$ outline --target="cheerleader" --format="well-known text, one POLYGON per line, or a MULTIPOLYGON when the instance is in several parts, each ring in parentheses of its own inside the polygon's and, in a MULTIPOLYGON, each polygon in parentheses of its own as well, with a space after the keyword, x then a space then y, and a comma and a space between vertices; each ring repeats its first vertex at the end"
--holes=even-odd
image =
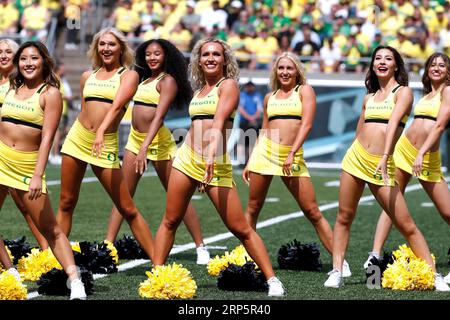
MULTIPOLYGON (((379 46, 374 51, 365 82, 368 93, 364 99, 362 112, 357 127, 355 139, 343 159, 339 195, 339 210, 334 228, 333 241, 333 270, 329 273, 329 277, 324 284, 325 287, 339 288, 343 286, 342 267, 349 240, 350 227, 355 216, 359 200, 367 183, 371 191, 381 206, 391 218, 398 229, 409 243, 415 255, 428 263, 434 272, 437 272, 425 239, 415 224, 408 210, 406 202, 399 188, 395 183, 395 166, 392 155, 392 151, 396 142, 400 136, 407 120, 413 101, 412 91, 408 86, 408 79, 403 60, 397 50, 389 46, 379 46)), ((435 273, 435 290, 440 291, 450 291, 441 274, 435 273)))
POLYGON ((229 46, 221 40, 209 38, 198 42, 193 49, 190 62, 190 70, 193 84, 196 91, 189 107, 189 111, 192 122, 184 143, 178 150, 174 162, 168 185, 166 211, 155 238, 155 248, 154 265, 160 265, 164 264, 173 245, 176 231, 187 209, 190 200, 197 187, 202 192, 206 193, 216 208, 225 224, 232 233, 237 236, 265 276, 269 287, 269 296, 284 296, 284 289, 280 281, 275 277, 269 257, 263 242, 245 219, 236 188, 232 176, 232 168, 229 156, 226 152, 227 135, 231 130, 239 99, 239 90, 237 80, 239 70, 234 56, 229 46))
MULTIPOLYGON (((14 69, 13 59, 19 47, 17 43, 9 39, 2 39, 0 42, 0 109, 10 87, 9 77, 14 69)), ((31 217, 26 211, 24 205, 17 194, 14 189, 10 189, 9 192, 13 199, 19 211, 21 211, 38 243, 43 250, 48 249, 48 244, 44 236, 39 231, 33 222, 31 217)), ((20 275, 14 267, 5 249, 3 240, 0 237, 0 263, 11 273, 16 276, 17 279, 20 279, 20 275)))
MULTIPOLYGON (((332 231, 328 222, 323 216, 318 207, 312 182, 303 157, 303 144, 312 128, 316 109, 316 100, 313 88, 307 84, 298 59, 294 54, 286 52, 280 55, 275 62, 270 75, 270 84, 272 91, 265 96, 264 103, 264 115, 262 129, 262 133, 246 167, 243 172, 243 179, 249 186, 249 199, 246 213, 246 217, 252 227, 256 230, 257 219, 262 208, 273 176, 280 176, 283 182, 295 199, 307 218, 313 225, 323 245, 330 254, 332 250, 332 231)), ((351 274, 348 263, 344 261, 343 276, 348 278, 351 274)))
POLYGON ((62 99, 59 90, 59 81, 54 72, 54 64, 45 46, 39 42, 26 42, 18 50, 13 60, 15 69, 10 78, 10 88, 4 100, 1 110, 0 135, 0 207, 3 202, 10 188, 14 189, 34 223, 47 240, 51 249, 70 279, 71 294, 70 299, 86 299, 85 288, 78 275, 69 241, 56 222, 47 192, 45 177, 45 170, 53 140, 58 125, 62 110, 62 99))
MULTIPOLYGON (((147 162, 151 161, 163 186, 167 191, 167 185, 171 171, 172 159, 176 150, 176 145, 171 133, 164 125, 163 121, 171 105, 181 108, 188 103, 192 97, 192 91, 187 76, 187 65, 181 52, 172 44, 166 40, 156 39, 147 41, 140 45, 136 52, 136 70, 139 74, 141 82, 134 97, 134 105, 132 111, 132 125, 125 151, 122 167, 129 191, 133 197, 141 176, 147 169, 147 162)), ((207 264, 209 260, 209 253, 204 245, 198 217, 193 206, 189 203, 184 221, 197 247, 197 264, 207 264)), ((114 243, 123 219, 115 207, 111 212, 106 240, 114 243)))
MULTIPOLYGON (((393 156, 396 168, 395 173, 395 178, 399 188, 403 193, 412 176, 415 175, 445 221, 450 225, 450 192, 441 170, 441 156, 439 151, 440 139, 436 138, 424 152, 419 154, 419 149, 421 149, 428 137, 432 134, 440 108, 447 106, 450 99, 450 59, 443 53, 434 53, 427 60, 425 64, 425 71, 422 78, 424 96, 419 100, 414 109, 414 120, 396 144, 393 156), (422 165, 414 171, 413 164, 415 159, 422 165)), ((373 248, 364 266, 369 267, 371 258, 380 259, 381 251, 390 231, 392 221, 386 213, 382 212, 379 218, 375 234, 373 248)))
POLYGON ((62 148, 61 189, 57 221, 66 235, 70 235, 73 214, 78 198, 82 181, 88 163, 122 216, 126 219, 136 239, 151 259, 153 252, 153 239, 148 225, 134 204, 121 170, 118 155, 118 128, 129 102, 134 95, 138 86, 139 78, 137 72, 127 69, 133 62, 133 54, 122 33, 113 28, 105 28, 96 34, 90 47, 88 54, 92 61, 94 71, 87 71, 81 76, 80 87, 82 94, 82 109, 66 138, 62 148))

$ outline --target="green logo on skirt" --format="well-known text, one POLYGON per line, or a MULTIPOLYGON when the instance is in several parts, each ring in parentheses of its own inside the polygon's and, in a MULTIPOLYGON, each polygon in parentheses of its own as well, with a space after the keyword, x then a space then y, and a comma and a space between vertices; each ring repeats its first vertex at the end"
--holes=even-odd
POLYGON ((107 158, 109 161, 114 162, 117 160, 117 157, 114 153, 110 152, 109 154, 108 152, 107 158))
POLYGON ((23 181, 22 179, 23 183, 24 183, 28 185, 30 184, 31 178, 29 177, 25 177, 27 176, 23 177, 23 181))

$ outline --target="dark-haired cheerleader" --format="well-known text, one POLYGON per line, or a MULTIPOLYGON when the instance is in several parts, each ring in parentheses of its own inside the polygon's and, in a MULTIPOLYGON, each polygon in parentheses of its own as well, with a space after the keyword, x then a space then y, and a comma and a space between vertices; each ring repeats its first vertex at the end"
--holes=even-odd
MULTIPOLYGON (((139 74, 141 82, 134 97, 134 104, 132 112, 132 124, 124 156, 122 167, 129 191, 133 197, 140 178, 147 168, 147 161, 151 161, 163 186, 166 190, 172 166, 172 160, 176 150, 176 145, 169 129, 164 126, 164 119, 171 105, 177 108, 181 108, 188 104, 193 95, 187 76, 187 64, 183 55, 176 47, 167 40, 160 39, 148 40, 140 45, 136 51, 136 70, 139 74)), ((203 243, 199 219, 191 203, 189 203, 184 221, 197 247, 197 264, 207 264, 209 260, 209 253, 203 243)), ((123 219, 115 206, 111 213, 106 240, 114 243, 123 219)))

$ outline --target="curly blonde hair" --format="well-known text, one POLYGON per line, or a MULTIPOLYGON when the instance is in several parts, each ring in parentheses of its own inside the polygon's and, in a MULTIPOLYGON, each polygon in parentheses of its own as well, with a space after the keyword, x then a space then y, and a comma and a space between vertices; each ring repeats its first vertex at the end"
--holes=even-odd
POLYGON ((93 40, 90 45, 87 55, 91 61, 93 69, 97 69, 102 67, 103 63, 97 48, 101 37, 107 34, 112 34, 118 41, 121 48, 120 65, 129 68, 133 65, 134 61, 134 52, 129 46, 126 38, 123 33, 115 28, 109 27, 101 30, 95 34, 93 40))
POLYGON ((270 81, 269 85, 271 90, 274 91, 278 90, 281 86, 277 76, 277 71, 278 65, 281 59, 286 58, 290 60, 294 63, 297 72, 296 81, 297 86, 298 84, 302 85, 306 83, 306 79, 303 70, 303 68, 299 59, 298 56, 293 53, 289 52, 285 52, 278 56, 271 70, 270 77, 270 81))
POLYGON ((222 40, 215 38, 206 38, 198 41, 195 45, 192 51, 189 66, 189 71, 191 79, 192 86, 194 90, 198 90, 205 86, 206 82, 203 71, 199 64, 201 52, 202 47, 207 43, 213 42, 218 43, 222 46, 224 54, 225 62, 223 73, 225 78, 230 79, 234 79, 238 81, 239 72, 239 68, 234 53, 231 48, 227 43, 222 40))

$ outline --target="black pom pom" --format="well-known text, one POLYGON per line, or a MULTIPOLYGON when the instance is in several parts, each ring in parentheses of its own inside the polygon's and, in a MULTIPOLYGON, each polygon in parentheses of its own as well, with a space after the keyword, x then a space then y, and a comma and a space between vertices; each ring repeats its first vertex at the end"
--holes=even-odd
POLYGON ((105 243, 99 243, 101 244, 86 242, 79 242, 81 253, 74 251, 75 264, 81 268, 84 268, 93 273, 104 274, 108 274, 118 272, 117 267, 110 255, 110 251, 105 243))
MULTIPOLYGON (((70 290, 68 287, 68 279, 67 275, 64 270, 53 268, 53 269, 42 275, 37 282, 38 288, 38 293, 42 295, 62 296, 70 294, 70 290)), ((85 288, 85 292, 89 295, 93 293, 94 280, 91 272, 81 267, 80 272, 80 276, 85 288)))
POLYGON ((32 248, 29 243, 26 242, 26 236, 21 236, 23 237, 12 240, 4 240, 5 245, 8 246, 9 249, 14 258, 13 260, 13 264, 17 264, 20 259, 30 253, 32 248))
POLYGON ((278 262, 281 269, 299 270, 310 271, 322 271, 322 263, 320 259, 320 252, 319 245, 315 243, 307 244, 302 244, 295 239, 293 241, 282 246, 281 247, 278 252, 278 262))
MULTIPOLYGON (((389 264, 393 264, 395 260, 395 256, 390 252, 384 252, 383 257, 380 259, 375 258, 377 257, 372 257, 369 262, 369 266, 376 266, 380 269, 380 273, 381 277, 389 264)), ((364 271, 366 271, 366 278, 368 278, 373 275, 373 268, 368 268, 364 271)))
POLYGON ((256 270, 256 264, 252 261, 248 261, 242 266, 234 264, 230 264, 227 268, 221 271, 219 275, 217 280, 217 284, 218 288, 222 290, 241 291, 263 291, 267 289, 266 281, 264 276, 260 270, 256 270))
POLYGON ((449 255, 448 259, 449 258, 448 264, 450 265, 450 247, 448 251, 448 257, 449 255))
POLYGON ((149 259, 147 255, 140 245, 133 237, 128 235, 123 235, 123 239, 117 240, 113 243, 116 248, 118 253, 119 259, 125 259, 129 260, 138 259, 149 259))

